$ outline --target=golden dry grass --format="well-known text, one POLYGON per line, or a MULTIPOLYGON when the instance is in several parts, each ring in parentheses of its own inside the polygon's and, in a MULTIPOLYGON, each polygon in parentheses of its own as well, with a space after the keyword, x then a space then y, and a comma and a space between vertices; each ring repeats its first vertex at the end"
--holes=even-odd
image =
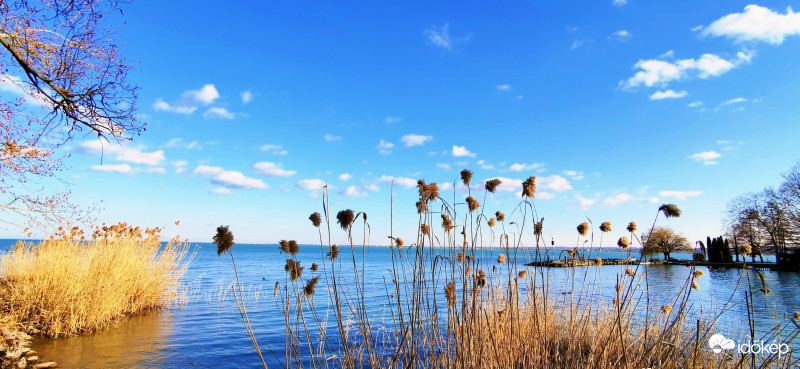
POLYGON ((162 248, 159 229, 141 230, 121 224, 95 229, 94 241, 81 241, 79 237, 64 234, 38 244, 20 242, 11 252, 5 254, 0 261, 0 275, 3 279, 0 288, 0 312, 8 322, 26 330, 37 330, 48 336, 79 334, 103 328, 118 318, 146 310, 164 307, 180 298, 180 281, 191 259, 188 244, 175 239, 162 248))

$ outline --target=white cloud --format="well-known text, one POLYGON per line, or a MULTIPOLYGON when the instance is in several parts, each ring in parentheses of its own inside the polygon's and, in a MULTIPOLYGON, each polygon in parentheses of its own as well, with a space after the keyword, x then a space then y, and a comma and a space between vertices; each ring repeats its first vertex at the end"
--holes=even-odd
POLYGON ((703 25, 697 25, 699 26, 692 27, 690 30, 690 31, 695 32, 701 31, 704 27, 703 25))
POLYGON ((200 150, 202 148, 197 141, 188 142, 188 143, 184 142, 182 138, 173 138, 166 143, 163 147, 170 148, 177 148, 196 149, 200 150))
POLYGON ((540 163, 526 164, 514 163, 506 170, 518 172, 520 171, 533 170, 539 168, 541 168, 544 164, 545 163, 540 163))
POLYGON ((387 116, 385 119, 386 124, 390 124, 402 121, 402 119, 401 117, 387 116))
POLYGON ((251 91, 247 90, 249 91, 245 91, 240 94, 241 98, 242 104, 247 104, 252 101, 254 97, 251 91))
POLYGON ((265 144, 260 147, 260 150, 266 152, 270 152, 271 154, 284 156, 283 155, 288 155, 288 151, 284 149, 282 145, 270 144, 265 144))
POLYGON ((576 205, 580 206, 580 207, 585 210, 589 208, 588 207, 593 205, 596 203, 596 199, 589 199, 585 198, 579 194, 576 194, 575 197, 576 201, 576 205))
POLYGON ((722 155, 714 151, 708 151, 704 152, 696 153, 689 157, 697 161, 702 161, 706 165, 710 165, 717 164, 716 159, 722 156, 722 155))
POLYGON ((139 173, 152 174, 165 174, 167 170, 161 167, 146 167, 144 168, 137 168, 135 171, 139 173))
POLYGON ((700 107, 704 104, 703 103, 702 101, 695 101, 687 105, 690 107, 696 107, 694 108, 700 107))
POLYGON ((229 112, 226 108, 218 107, 213 107, 208 109, 204 114, 203 112, 203 117, 207 119, 212 119, 217 118, 231 120, 235 118, 235 113, 229 112))
POLYGON ((670 198, 674 198, 680 200, 685 200, 689 197, 694 197, 702 195, 703 191, 660 191, 658 196, 670 198))
POLYGON ((343 191, 340 193, 342 194, 349 197, 362 197, 362 198, 367 196, 367 193, 359 190, 356 187, 352 185, 348 187, 343 191))
POLYGON ((560 175, 552 175, 545 177, 536 177, 537 188, 542 188, 549 189, 557 192, 561 192, 573 189, 572 188, 568 180, 560 175))
POLYGON ((364 184, 364 189, 366 189, 375 192, 380 191, 380 189, 377 185, 373 184, 366 184, 365 186, 364 184))
POLYGON ((391 149, 395 146, 390 142, 385 142, 382 138, 379 143, 376 147, 377 147, 380 154, 383 155, 388 155, 391 153, 391 149))
POLYGON ((342 140, 340 139, 343 137, 334 135, 329 134, 325 134, 327 135, 324 135, 324 139, 329 142, 342 140))
POLYGON ((613 0, 612 3, 612 5, 617 6, 622 6, 627 4, 627 0, 613 0))
POLYGON ((619 30, 615 32, 610 36, 609 37, 610 40, 617 40, 615 41, 625 42, 631 39, 633 36, 631 33, 626 30, 622 29, 624 30, 619 30))
POLYGON ((229 188, 248 189, 258 188, 259 189, 267 189, 269 186, 261 180, 247 177, 239 171, 224 171, 214 176, 211 180, 212 184, 224 186, 229 188))
POLYGON ((288 177, 292 176, 298 172, 291 170, 285 170, 281 168, 281 164, 277 164, 269 162, 260 162, 253 165, 253 169, 259 174, 268 177, 288 177))
POLYGON ((212 193, 217 194, 230 194, 233 192, 229 189, 224 187, 219 187, 211 190, 212 193))
POLYGON ((209 104, 215 100, 220 97, 218 92, 213 84, 206 84, 199 90, 190 90, 183 93, 196 101, 201 102, 205 104, 209 104))
POLYGON ((89 140, 81 143, 76 149, 76 151, 83 154, 94 155, 108 154, 115 153, 115 160, 129 162, 139 164, 156 165, 165 160, 164 151, 160 150, 152 152, 144 152, 139 149, 131 148, 114 143, 104 143, 100 140, 89 140))
POLYGON ((459 146, 453 145, 452 150, 452 155, 458 157, 474 157, 477 155, 467 150, 465 146, 459 146))
POLYGON ((630 195, 626 193, 623 193, 608 197, 602 200, 602 204, 610 206, 612 207, 617 205, 623 203, 630 201, 634 199, 633 196, 630 195))
POLYGON ((664 91, 658 91, 650 95, 649 98, 650 100, 654 100, 673 99, 682 98, 688 95, 688 91, 681 91, 677 92, 671 89, 664 91))
POLYGON ((791 7, 787 7, 786 14, 781 14, 757 5, 747 5, 742 13, 735 13, 729 14, 713 22, 702 31, 701 36, 722 36, 730 38, 736 42, 759 41, 765 42, 775 45, 780 45, 786 37, 800 35, 800 13, 793 13, 791 7))
POLYGON ((192 172, 193 175, 198 175, 207 176, 214 175, 224 172, 223 168, 204 165, 198 165, 192 172))
POLYGON ((583 41, 581 40, 574 40, 570 48, 571 49, 573 50, 578 48, 579 47, 583 44, 583 41))
POLYGON ((296 187, 305 190, 318 190, 322 189, 325 185, 325 181, 318 179, 303 179, 296 182, 296 187))
POLYGON ((348 173, 343 173, 338 176, 339 180, 343 181, 347 181, 352 178, 352 175, 348 173))
POLYGON ((496 90, 499 92, 504 92, 511 91, 512 89, 511 85, 507 84, 497 84, 496 86, 496 90))
POLYGON ((436 167, 449 171, 453 168, 448 164, 444 163, 438 163, 437 162, 436 167))
POLYGON ((689 79, 696 76, 703 79, 711 77, 717 77, 727 72, 741 64, 747 62, 752 58, 753 52, 739 52, 736 59, 727 60, 713 54, 704 54, 698 59, 683 59, 672 62, 658 59, 641 60, 635 64, 634 68, 641 70, 626 80, 620 81, 619 85, 624 89, 632 89, 643 85, 647 87, 658 86, 666 86, 669 82, 684 79, 689 79))
POLYGON ((20 78, 12 75, 5 74, 0 72, 0 91, 6 92, 23 97, 26 103, 36 106, 45 107, 49 107, 51 103, 45 96, 37 91, 33 90, 23 83, 20 78))
POLYGON ((106 172, 123 173, 130 173, 132 169, 129 164, 120 164, 116 165, 94 165, 90 167, 91 170, 98 171, 106 172))
POLYGON ((180 114, 191 114, 198 108, 195 106, 174 106, 167 103, 163 99, 159 98, 152 106, 154 110, 159 111, 163 111, 172 112, 180 114))
POLYGON ((537 192, 534 196, 538 199, 544 200, 548 200, 553 198, 557 195, 547 192, 537 192))
POLYGON ((740 97, 732 99, 731 99, 724 102, 723 105, 733 104, 746 102, 749 101, 745 98, 740 97))
POLYGON ((398 177, 382 175, 382 176, 374 181, 380 183, 385 183, 389 184, 393 182, 397 185, 402 186, 406 188, 409 188, 417 186, 417 181, 413 179, 404 177, 398 177))
POLYGON ((404 143, 406 147, 411 147, 419 145, 423 145, 427 141, 433 140, 433 136, 427 135, 407 134, 407 135, 402 136, 400 140, 404 143))
POLYGON ((581 180, 585 177, 584 176, 583 172, 580 172, 572 170, 566 170, 562 173, 568 176, 574 180, 581 180))
POLYGON ((449 23, 446 23, 443 27, 432 26, 423 32, 427 38, 429 43, 435 46, 448 50, 450 50, 453 45, 453 40, 449 33, 449 23))

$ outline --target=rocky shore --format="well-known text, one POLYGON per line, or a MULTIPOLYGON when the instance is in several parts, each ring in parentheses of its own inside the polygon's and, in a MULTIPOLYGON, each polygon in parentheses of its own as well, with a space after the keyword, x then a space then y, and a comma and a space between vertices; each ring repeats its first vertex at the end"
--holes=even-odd
POLYGON ((42 362, 35 351, 30 349, 31 343, 31 336, 23 332, 13 331, 6 328, 0 327, 0 369, 33 369, 52 368, 57 367, 57 363, 53 362, 42 362))

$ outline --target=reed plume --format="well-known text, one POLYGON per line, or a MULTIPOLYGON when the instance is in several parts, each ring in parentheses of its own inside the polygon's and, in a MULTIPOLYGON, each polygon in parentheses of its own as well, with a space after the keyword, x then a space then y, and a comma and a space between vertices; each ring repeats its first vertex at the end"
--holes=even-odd
POLYGON ((794 315, 794 319, 796 320, 800 320, 800 312, 795 312, 794 315))
POLYGON ((404 242, 402 238, 398 237, 394 240, 396 241, 396 245, 398 248, 402 248, 404 246, 404 242))
POLYGON ((446 232, 450 232, 454 227, 451 218, 446 214, 441 214, 442 222, 442 226, 445 231, 446 232))
POLYGON ((304 288, 304 295, 308 297, 314 295, 316 286, 318 283, 321 276, 317 276, 309 280, 304 288))
POLYGON ((681 210, 674 204, 663 204, 659 207, 659 211, 662 211, 667 218, 674 217, 680 217, 681 213, 681 210))
POLYGON ((435 201, 439 196, 438 188, 438 184, 434 182, 427 184, 424 179, 420 179, 417 184, 418 190, 420 197, 421 201, 435 201))
POLYGON ((672 310, 673 310, 672 306, 668 305, 663 305, 661 309, 664 315, 669 315, 672 310))
POLYGON ((536 189, 536 186, 535 181, 536 177, 534 176, 530 176, 522 185, 523 189, 522 190, 522 195, 523 197, 534 198, 536 189))
POLYGON ((617 244, 619 247, 625 249, 629 247, 630 243, 627 237, 628 236, 623 236, 618 240, 617 244))
POLYGON ((449 306, 455 306, 456 302, 457 302, 456 297, 456 293, 454 280, 451 280, 447 285, 445 288, 445 293, 448 305, 449 306))
POLYGON ((317 212, 313 212, 309 217, 309 219, 312 223, 314 227, 319 227, 321 223, 321 215, 317 212))
POLYGON ((597 257, 595 260, 597 266, 602 266, 603 264, 603 259, 601 257, 597 257))
POLYGON ((696 279, 697 279, 704 275, 704 272, 701 270, 695 270, 693 274, 693 278, 696 279))
POLYGON ((626 268, 625 272, 628 276, 633 277, 637 274, 630 268, 626 268))
POLYGON ((470 183, 473 173, 471 170, 467 169, 463 169, 460 173, 462 181, 463 181, 464 185, 468 187, 470 183))
POLYGON ((694 289, 699 290, 699 286, 696 281, 693 280, 691 286, 694 289))
POLYGON ((474 212, 475 211, 479 208, 480 204, 479 203, 474 197, 470 196, 469 195, 466 199, 469 209, 470 212, 474 212))
POLYGON ((487 222, 490 228, 494 227, 496 222, 496 219, 493 217, 487 221, 487 222))
POLYGON ((457 259, 459 262, 463 262, 464 260, 465 254, 464 250, 457 255, 457 259))
POLYGON ((486 276, 485 272, 481 269, 475 276, 476 284, 478 288, 483 288, 486 284, 486 276))
POLYGON ((217 246, 217 252, 218 256, 223 253, 227 252, 235 245, 234 240, 234 236, 230 231, 228 226, 220 226, 217 228, 217 232, 215 236, 213 236, 212 240, 217 246))
POLYGON ((630 222, 626 228, 628 232, 632 233, 636 232, 638 228, 636 222, 630 222))
POLYGON ((527 274, 527 270, 521 270, 518 274, 518 278, 521 279, 525 278, 527 274))
POLYGON ((416 202, 417 213, 420 214, 424 213, 427 209, 427 204, 424 200, 420 200, 416 202))
POLYGON ((742 249, 741 253, 745 256, 752 254, 752 247, 750 244, 746 244, 742 246, 742 249))
POLYGON ((311 268, 310 266, 310 270, 315 272, 318 271, 319 265, 316 263, 312 263, 311 268))
POLYGON ((341 228, 346 231, 350 227, 354 220, 355 216, 353 210, 349 209, 338 211, 337 217, 337 221, 341 228))
POLYGON ((339 255, 339 249, 337 245, 335 244, 331 246, 330 250, 327 254, 330 260, 335 260, 339 255))
POLYGON ((610 232, 611 230, 611 223, 607 221, 602 223, 601 224, 599 228, 602 232, 610 232))
POLYGON ((495 214, 496 217, 498 221, 503 222, 505 219, 505 215, 501 211, 497 211, 495 214))
POLYGON ((534 234, 537 236, 541 236, 543 231, 543 218, 541 218, 540 221, 536 222, 534 226, 534 234))
POLYGON ((426 224, 422 224, 420 227, 422 232, 424 235, 428 235, 430 231, 430 227, 426 224))
POLYGON ((583 222, 577 226, 577 230, 580 236, 586 236, 589 230, 589 225, 587 222, 583 222))
POLYGON ((506 258, 505 254, 500 254, 498 257, 497 262, 500 264, 505 264, 506 262, 506 258))
POLYGON ((289 273, 292 281, 296 280, 302 276, 302 272, 304 268, 300 266, 300 262, 293 259, 287 259, 285 266, 285 271, 289 273))
POLYGON ((485 189, 489 192, 493 193, 497 190, 496 189, 502 182, 500 179, 496 178, 493 179, 487 180, 485 184, 485 189))

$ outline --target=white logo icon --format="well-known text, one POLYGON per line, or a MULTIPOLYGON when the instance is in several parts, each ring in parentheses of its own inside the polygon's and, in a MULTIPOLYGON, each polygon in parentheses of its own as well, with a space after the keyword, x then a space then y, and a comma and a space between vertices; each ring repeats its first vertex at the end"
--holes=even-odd
POLYGON ((735 344, 733 340, 725 338, 722 334, 715 334, 710 337, 708 344, 712 351, 717 354, 724 350, 735 349, 735 344))

